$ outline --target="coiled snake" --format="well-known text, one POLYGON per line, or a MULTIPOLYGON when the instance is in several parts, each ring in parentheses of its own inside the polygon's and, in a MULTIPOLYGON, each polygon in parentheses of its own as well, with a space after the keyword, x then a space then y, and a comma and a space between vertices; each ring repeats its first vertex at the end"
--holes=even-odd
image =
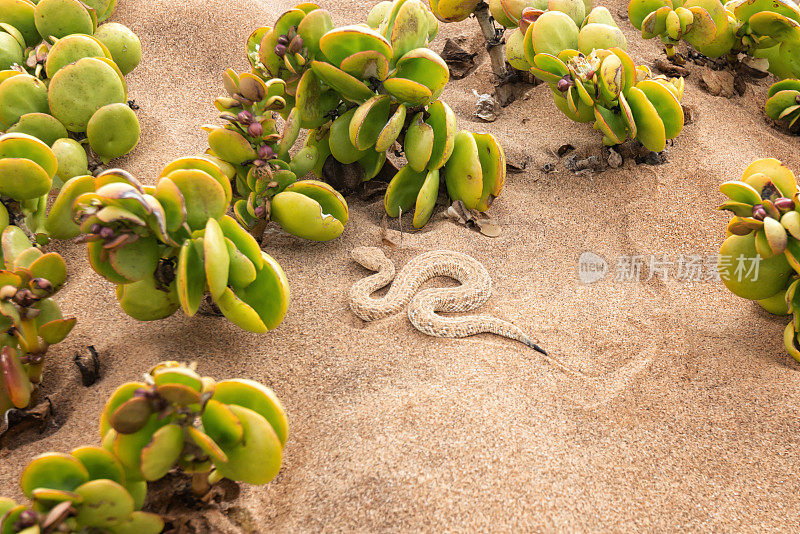
POLYGON ((351 253, 352 259, 367 269, 377 272, 360 280, 353 285, 349 295, 350 307, 357 316, 366 321, 372 321, 399 313, 408 304, 408 318, 413 326, 425 334, 437 337, 460 338, 482 333, 491 333, 521 342, 546 356, 546 352, 529 338, 522 330, 509 322, 485 315, 450 317, 438 315, 436 311, 453 312, 465 312, 473 310, 487 302, 491 295, 492 287, 491 277, 483 265, 475 259, 462 253, 445 250, 426 252, 414 258, 403 267, 397 276, 394 264, 378 247, 357 247, 351 253), (433 288, 417 292, 423 283, 438 276, 446 276, 461 282, 460 286, 448 288, 433 288), (388 284, 394 282, 384 298, 371 298, 371 294, 388 284))

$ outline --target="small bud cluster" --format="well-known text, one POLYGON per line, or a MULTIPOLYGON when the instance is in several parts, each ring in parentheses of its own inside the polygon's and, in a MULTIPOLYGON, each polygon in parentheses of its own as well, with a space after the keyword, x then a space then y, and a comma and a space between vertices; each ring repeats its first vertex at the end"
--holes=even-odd
POLYGON ((560 92, 565 93, 569 90, 569 88, 575 86, 576 82, 573 78, 573 72, 580 80, 587 81, 591 81, 595 75, 600 63, 598 59, 593 53, 588 56, 580 53, 570 60, 571 72, 565 75, 557 82, 556 87, 560 92))
MULTIPOLYGON (((130 402, 122 405, 111 420, 112 426, 120 433, 133 433, 142 428, 152 414, 157 414, 160 420, 172 416, 177 416, 175 423, 193 425, 197 417, 204 411, 206 402, 211 394, 206 393, 198 397, 198 402, 187 400, 184 396, 169 389, 162 391, 163 386, 157 386, 153 384, 148 387, 136 389, 130 402), (131 404, 136 406, 131 410, 131 404)), ((166 386, 167 389, 175 386, 166 386)), ((178 386, 179 389, 184 386, 178 386)))
POLYGON ((21 512, 18 520, 14 523, 13 527, 15 530, 15 532, 20 532, 24 530, 38 525, 39 521, 39 515, 33 510, 29 509, 21 512))
POLYGON ((159 394, 155 388, 140 388, 134 391, 134 398, 143 398, 148 400, 150 409, 153 413, 161 413, 166 414, 170 412, 171 407, 169 402, 161 396, 159 394))
MULTIPOLYGON (((125 244, 134 242, 140 237, 133 229, 122 227, 115 228, 111 226, 102 225, 99 223, 93 223, 89 229, 89 233, 81 240, 90 241, 104 240, 104 249, 114 249, 120 247, 125 244)), ((84 217, 89 216, 85 213, 84 217)))
POLYGON ((51 282, 44 278, 34 278, 28 283, 27 287, 20 287, 13 285, 7 285, 0 287, 0 300, 5 301, 9 301, 14 304, 18 311, 27 318, 32 318, 39 314, 38 310, 31 308, 41 300, 50 296, 53 294, 53 286, 51 282))
POLYGON ((25 307, 31 306, 40 300, 52 294, 53 290, 53 286, 51 282, 44 278, 33 278, 29 283, 30 288, 19 288, 13 285, 7 285, 0 287, 0 299, 5 300, 11 300, 20 306, 25 307))
POLYGON ((752 207, 752 217, 762 222, 768 216, 778 219, 781 214, 785 213, 794 209, 795 205, 793 199, 785 197, 780 197, 767 204, 757 204, 752 207))
POLYGON ((44 66, 51 46, 45 42, 30 50, 29 54, 26 60, 26 64, 28 68, 33 69, 39 65, 44 66))
POLYGON ((262 138, 265 132, 263 124, 265 117, 254 115, 250 110, 243 110, 236 114, 226 113, 220 116, 237 127, 242 132, 262 143, 256 147, 258 158, 252 162, 257 167, 265 166, 269 160, 275 158, 276 152, 270 145, 266 144, 262 138))
POLYGON ((298 53, 302 50, 304 43, 302 38, 297 33, 296 27, 291 27, 287 33, 278 37, 274 51, 277 56, 282 58, 289 54, 294 54, 298 53))
POLYGON ((247 132, 250 136, 258 138, 262 136, 264 132, 263 126, 251 112, 247 110, 244 110, 237 114, 237 122, 247 127, 247 132))

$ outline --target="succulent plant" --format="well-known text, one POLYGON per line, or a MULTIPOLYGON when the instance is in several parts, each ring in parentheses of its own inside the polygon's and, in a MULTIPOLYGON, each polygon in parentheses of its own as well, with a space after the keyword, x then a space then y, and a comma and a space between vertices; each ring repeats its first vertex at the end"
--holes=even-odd
MULTIPOLYGON (((430 0, 430 8, 436 18, 444 22, 461 22, 470 16, 478 5, 483 0, 469 0, 465 1, 455 0, 430 0)), ((373 8, 373 12, 382 9, 387 8, 393 3, 390 1, 385 1, 380 3, 373 8)))
POLYGON ((98 175, 74 177, 65 183, 50 211, 46 224, 49 235, 59 239, 67 239, 82 235, 81 239, 87 242, 88 261, 96 272, 117 286, 117 297, 124 312, 139 320, 157 320, 171 315, 180 307, 189 317, 196 314, 206 294, 227 318, 245 330, 264 333, 280 324, 288 306, 289 289, 285 274, 275 260, 261 250, 253 237, 226 214, 232 195, 229 179, 213 159, 199 156, 176 159, 164 168, 155 186, 144 186, 130 174, 120 169, 111 169, 98 175))
POLYGON ((665 49, 668 57, 672 58, 676 56, 675 45, 683 38, 700 52, 711 57, 718 57, 729 52, 733 44, 733 30, 736 25, 735 21, 729 21, 729 15, 720 0, 689 0, 685 2, 668 0, 631 0, 628 9, 630 21, 637 29, 641 30, 643 38, 648 39, 659 36, 665 44, 665 49))
POLYGON ((796 220, 800 224, 800 212, 795 211, 798 188, 793 173, 776 159, 762 159, 754 162, 745 170, 740 180, 725 182, 719 188, 730 200, 721 205, 719 209, 729 211, 734 215, 728 226, 729 237, 723 245, 719 255, 735 258, 741 255, 750 260, 757 256, 762 259, 757 278, 739 280, 737 276, 732 276, 733 262, 723 266, 720 270, 727 287, 737 295, 754 300, 766 299, 785 289, 792 270, 792 263, 799 265, 800 255, 795 259, 796 247, 795 240, 790 243, 792 232, 800 236, 800 227, 791 221, 796 220))
MULTIPOLYGON (((128 96, 124 76, 137 66, 141 58, 141 44, 137 36, 125 26, 117 23, 97 25, 111 15, 117 0, 42 0, 35 2, 28 0, 0 0, 0 70, 0 131, 24 133, 37 137, 49 146, 62 139, 70 139, 87 143, 104 163, 130 152, 139 141, 139 123, 133 111, 126 105, 128 96)), ((58 175, 63 180, 71 177, 66 170, 58 175)))
POLYGON ((255 381, 243 379, 216 380, 196 374, 194 367, 170 361, 160 363, 150 370, 141 382, 129 382, 117 388, 106 403, 98 425, 103 447, 83 446, 67 454, 53 452, 39 455, 30 462, 21 475, 20 486, 31 505, 21 505, 10 499, 0 497, 0 529, 1 533, 148 534, 161 532, 166 524, 158 515, 142 511, 147 493, 147 483, 162 478, 175 467, 192 476, 192 492, 199 497, 205 496, 214 484, 225 478, 250 484, 266 484, 276 476, 281 467, 282 451, 288 437, 288 421, 283 407, 272 390, 255 381))
MULTIPOLYGON (((431 10, 435 17, 445 23, 460 22, 473 15, 483 35, 490 61, 495 89, 494 94, 496 101, 504 108, 517 98, 511 84, 519 79, 515 72, 507 67, 507 60, 503 26, 510 28, 517 26, 523 9, 527 7, 547 7, 547 1, 535 0, 486 0, 490 3, 474 0, 463 1, 447 0, 430 0, 431 10), (500 22, 501 28, 496 27, 495 22, 500 22)), ((377 11, 383 17, 383 6, 392 3, 385 1, 378 4, 372 11, 367 23, 374 26, 370 21, 379 18, 374 15, 377 11)))
POLYGON ((73 139, 67 137, 58 139, 52 144, 51 148, 57 159, 58 163, 58 167, 54 181, 54 185, 60 189, 63 185, 63 183, 74 177, 87 175, 91 174, 88 168, 89 164, 87 155, 83 146, 78 142, 73 139))
POLYGON ((738 54, 742 53, 767 59, 769 63, 769 71, 781 78, 800 77, 800 8, 791 0, 731 0, 724 4, 718 0, 688 0, 683 3, 679 0, 631 0, 628 9, 631 22, 646 39, 659 36, 665 44, 668 57, 676 58, 675 45, 683 39, 703 54, 710 57, 726 56, 734 62, 738 54))
MULTIPOLYGON (((23 49, 28 52, 38 47, 44 41, 52 44, 65 37, 77 34, 91 36, 107 25, 97 26, 111 16, 116 5, 116 0, 88 0, 84 2, 77 0, 39 0, 35 2, 31 0, 0 0, 0 24, 5 32, 14 35, 18 35, 23 39, 20 43, 23 49)), ((125 26, 112 24, 102 32, 108 35, 109 31, 115 33, 125 26)), ((135 54, 135 47, 139 40, 126 36, 128 43, 135 46, 128 54, 135 54)))
MULTIPOLYGON (((412 159, 393 177, 387 189, 384 200, 386 212, 389 216, 396 217, 414 208, 413 227, 418 229, 423 227, 432 215, 439 191, 440 177, 444 177, 444 182, 451 200, 461 200, 468 209, 487 210, 495 199, 502 191, 506 174, 506 162, 504 152, 494 136, 490 134, 475 134, 464 130, 441 141, 433 133, 429 134, 434 144, 436 157, 426 160, 420 165, 412 159), (447 144, 442 152, 436 143, 447 144)), ((437 117, 431 123, 439 122, 441 118, 437 117)), ((456 121, 453 117, 453 130, 456 121)))
MULTIPOLYGON (((530 67, 530 60, 534 54, 543 52, 555 55, 566 49, 577 49, 586 54, 593 50, 617 47, 625 50, 628 46, 626 40, 607 8, 600 6, 591 9, 591 2, 587 6, 582 0, 560 0, 519 2, 514 0, 498 0, 496 4, 502 7, 502 11, 506 15, 494 14, 502 24, 513 29, 507 41, 506 52, 512 66, 519 70, 527 71, 530 67)), ((493 14, 499 9, 493 9, 493 14)))
POLYGON ((142 56, 142 52, 141 43, 137 35, 127 27, 119 23, 112 22, 101 25, 94 34, 93 37, 105 45, 108 50, 111 54, 111 58, 116 63, 123 75, 126 75, 136 68, 141 60, 142 56))
POLYGON ((646 66, 636 66, 628 54, 621 49, 613 48, 608 50, 596 50, 587 56, 576 50, 564 50, 556 56, 545 53, 536 54, 533 58, 533 74, 549 84, 558 108, 571 119, 580 122, 594 122, 594 127, 603 133, 603 142, 608 146, 619 144, 629 138, 638 140, 649 150, 658 152, 664 150, 667 140, 674 138, 681 132, 684 124, 684 114, 680 102, 683 95, 683 78, 668 79, 662 76, 653 76, 646 66))
POLYGON ((45 357, 50 345, 57 344, 65 338, 75 325, 75 318, 64 319, 58 305, 52 298, 60 289, 66 280, 67 275, 65 261, 56 253, 43 253, 40 249, 33 247, 23 232, 15 226, 6 226, 2 232, 2 246, 3 268, 0 272, 0 353, 0 415, 11 408, 25 409, 30 403, 34 389, 41 381, 45 357))
POLYGON ((12 127, 26 115, 36 113, 49 114, 49 107, 47 95, 47 87, 45 83, 34 76, 21 73, 15 70, 0 71, 0 128, 6 130, 12 127))
MULTIPOLYGON (((528 9, 536 9, 542 11, 548 10, 548 0, 489 0, 488 2, 490 13, 497 23, 506 28, 512 29, 518 27, 523 16, 523 12, 528 9)), ((581 13, 576 24, 580 24, 585 15, 583 1, 579 0, 575 6, 574 7, 579 9, 581 13)), ((567 8, 566 3, 562 7, 567 8)), ((577 9, 574 11, 577 15, 577 9)))
POLYGON ((31 505, 21 505, 9 499, 0 498, 0 532, 33 534, 41 532, 129 534, 158 534, 164 527, 164 521, 157 515, 141 511, 146 491, 146 483, 129 480, 121 463, 110 451, 97 447, 86 446, 74 450, 69 454, 51 452, 37 456, 26 467, 21 475, 20 486, 22 491, 30 501, 31 505))
POLYGON ((34 15, 36 6, 35 2, 24 0, 0 0, 0 11, 3 24, 7 24, 15 28, 23 37, 25 41, 25 48, 37 45, 42 39, 36 28, 34 15))
POLYGON ((272 390, 252 380, 234 379, 217 382, 209 377, 202 377, 191 368, 172 362, 163 362, 154 367, 145 377, 145 381, 127 383, 119 387, 108 400, 100 420, 100 430, 104 448, 114 453, 122 465, 128 481, 153 481, 161 478, 175 466, 192 475, 194 491, 201 495, 207 492, 211 485, 224 478, 251 484, 265 484, 276 476, 281 466, 282 450, 288 436, 288 422, 284 409, 272 390))
POLYGON ((782 121, 786 124, 790 132, 796 134, 800 134, 800 103, 800 80, 796 79, 787 79, 775 83, 770 88, 768 92, 768 98, 765 105, 765 109, 767 116, 776 121, 782 121))
POLYGON ((34 20, 37 31, 45 39, 59 39, 71 34, 81 34, 92 35, 97 28, 97 12, 79 0, 39 0, 34 11, 34 20))
POLYGON ((106 105, 127 102, 127 91, 124 79, 114 63, 106 58, 84 57, 57 70, 50 80, 48 88, 48 100, 51 112, 69 131, 79 133, 87 131, 88 124, 93 115, 106 105))
POLYGON ((766 58, 769 62, 769 71, 780 78, 800 78, 800 8, 791 0, 768 1, 764 0, 733 0, 725 5, 729 13, 733 13, 738 25, 735 35, 736 39, 733 52, 743 52, 753 56, 766 58))
POLYGON ((797 337, 800 323, 800 295, 796 292, 800 284, 800 195, 794 173, 777 159, 758 159, 747 167, 740 180, 729 181, 720 185, 720 191, 729 198, 719 209, 732 212, 733 216, 728 225, 728 236, 721 246, 718 270, 725 285, 737 296, 756 301, 767 311, 780 315, 793 314, 792 320, 784 331, 784 342, 788 352, 800 362, 800 341, 797 337))
MULTIPOLYGON (((398 64, 406 53, 425 47, 438 31, 438 24, 432 13, 418 0, 396 0, 389 9, 383 10, 384 18, 373 21, 378 25, 375 29, 362 25, 334 27, 329 13, 315 4, 301 4, 280 16, 273 27, 256 29, 249 42, 250 58, 256 68, 270 77, 286 80, 287 94, 296 98, 299 91, 302 128, 315 128, 324 124, 326 113, 336 108, 340 99, 334 92, 338 91, 357 101, 367 100, 375 91, 368 84, 383 86, 388 93, 399 93, 398 99, 423 100, 426 93, 429 100, 435 89, 425 83, 441 84, 437 74, 425 76, 419 70, 421 61, 412 61, 410 56, 401 69, 398 64)), ((295 107, 295 102, 289 100, 289 109, 295 107)))
POLYGON ((401 146, 408 164, 393 178, 385 198, 387 213, 395 217, 415 206, 414 227, 421 228, 430 218, 443 177, 452 197, 486 209, 501 189, 505 174, 503 154, 493 137, 463 133, 461 162, 448 162, 456 144, 456 118, 450 107, 439 98, 449 78, 449 69, 440 56, 427 47, 438 31, 437 17, 458 17, 455 12, 465 6, 435 3, 432 13, 418 0, 398 0, 378 3, 369 13, 366 25, 335 27, 328 12, 313 4, 302 4, 280 16, 275 26, 257 29, 248 41, 248 54, 255 74, 228 72, 224 81, 229 95, 215 102, 228 123, 225 127, 209 127, 210 154, 234 165, 236 192, 243 198, 234 205, 237 218, 246 226, 257 229, 261 218, 274 220, 291 233, 312 239, 330 239, 339 235, 348 218, 345 200, 327 184, 314 180, 296 180, 310 173, 322 179, 325 162, 330 158, 344 165, 360 165, 366 182, 379 174, 387 160, 387 151, 401 146), (280 114, 285 120, 283 131, 277 132, 271 112, 280 114), (302 129, 308 130, 302 148, 292 150, 302 129), (477 147, 482 143, 492 148, 479 157, 477 147), (231 144, 242 151, 233 153, 231 144), (256 122, 256 133, 249 128, 256 122))
POLYGON ((239 74, 229 69, 223 77, 228 96, 217 98, 215 104, 228 124, 224 126, 206 125, 210 148, 207 154, 224 167, 233 183, 237 199, 234 205, 234 212, 238 221, 259 238, 269 220, 277 222, 287 232, 311 240, 326 241, 340 236, 348 219, 348 209, 345 199, 328 184, 313 180, 297 181, 315 167, 319 172, 329 152, 320 154, 318 146, 307 146, 292 158, 289 153, 300 132, 299 112, 296 108, 286 115, 286 122, 282 133, 277 132, 274 114, 286 111, 285 81, 273 78, 267 82, 250 73, 239 74))
MULTIPOLYGON (((356 103, 364 102, 379 92, 391 94, 397 101, 419 105, 435 100, 448 78, 446 66, 443 71, 441 58, 430 54, 427 45, 438 31, 438 23, 432 13, 418 0, 397 0, 385 9, 383 18, 375 20, 375 28, 362 25, 333 27, 325 10, 312 10, 307 17, 326 20, 322 25, 306 19, 299 23, 296 30, 304 41, 304 50, 308 58, 297 82, 301 89, 302 101, 308 102, 317 87, 321 88, 318 100, 310 110, 301 110, 301 127, 316 128, 325 123, 324 112, 336 109, 342 99, 356 103), (307 26, 316 26, 320 31, 315 36, 305 30, 307 26), (315 74, 302 81, 302 77, 309 70, 315 74), (325 96, 332 90, 338 94, 325 96)), ((297 10, 292 10, 281 17, 272 31, 266 34, 260 50, 262 58, 268 66, 275 51, 264 48, 287 22, 283 22, 297 10)), ((293 83, 287 83, 287 93, 298 96, 293 83)), ((270 71, 271 76, 281 77, 280 72, 270 71)))
POLYGON ((45 238, 44 220, 49 192, 58 168, 58 160, 53 151, 43 142, 38 139, 23 133, 9 133, 0 136, 0 197, 3 227, 9 223, 9 212, 15 223, 22 225, 39 241, 45 238))
POLYGON ((26 46, 24 38, 20 32, 14 27, 6 23, 0 23, 0 69, 7 69, 17 64, 22 64, 25 58, 24 53, 26 46))
POLYGON ((584 17, 584 3, 579 0, 552 0, 541 9, 534 7, 525 7, 517 21, 518 26, 507 39, 506 52, 510 65, 519 70, 526 71, 535 65, 533 59, 536 54, 545 53, 555 56, 565 50, 576 49, 586 55, 597 49, 617 48, 627 50, 627 41, 606 7, 597 6, 584 17))

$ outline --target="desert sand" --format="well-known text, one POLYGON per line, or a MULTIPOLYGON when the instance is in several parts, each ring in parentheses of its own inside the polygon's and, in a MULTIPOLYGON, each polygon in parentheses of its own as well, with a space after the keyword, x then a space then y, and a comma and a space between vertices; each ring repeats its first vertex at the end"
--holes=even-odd
MULTIPOLYGON (((222 318, 176 316, 148 324, 128 318, 116 303, 113 287, 91 272, 82 245, 61 242, 50 247, 66 257, 71 276, 59 299, 65 314, 79 318, 73 334, 50 352, 44 391, 55 403, 57 423, 42 434, 19 435, 0 451, 0 493, 19 498, 18 475, 33 454, 98 443, 97 418, 110 391, 162 360, 198 361, 198 371, 219 378, 248 377, 271 386, 286 406, 292 428, 280 476, 266 487, 244 487, 227 520, 212 519, 218 532, 385 531, 754 531, 795 529, 800 518, 800 385, 797 365, 783 350, 781 334, 787 319, 774 317, 727 291, 721 283, 653 279, 639 282, 614 281, 617 256, 716 255, 728 218, 715 210, 724 197, 716 190, 722 181, 736 178, 755 158, 776 157, 800 172, 799 141, 771 127, 762 110, 769 79, 749 85, 744 96, 729 99, 707 95, 698 86, 700 67, 692 66, 683 103, 694 108, 694 119, 669 148, 667 165, 626 165, 597 175, 574 175, 559 165, 554 173, 542 174, 541 165, 557 162, 552 152, 568 142, 584 153, 598 150, 601 136, 588 125, 572 123, 556 110, 546 86, 533 87, 491 124, 474 119, 474 91, 491 92, 490 65, 475 22, 443 26, 433 48, 440 51, 446 37, 463 38, 463 47, 479 53, 476 72, 449 85, 442 96, 455 109, 460 127, 497 135, 512 163, 528 162, 525 172, 508 176, 506 189, 489 211, 504 232, 494 240, 438 217, 419 233, 405 233, 400 247, 384 249, 399 266, 426 250, 450 249, 467 253, 484 263, 494 279, 494 295, 481 311, 515 322, 553 354, 588 376, 567 375, 521 344, 486 334, 463 340, 433 339, 416 331, 403 314, 368 324, 352 315, 346 299, 351 284, 369 273, 348 259, 354 245, 381 245, 382 198, 369 203, 350 198, 351 218, 343 236, 329 243, 310 243, 279 232, 270 233, 264 248, 283 265, 292 286, 292 303, 283 325, 265 335, 246 334, 222 318), (71 357, 90 343, 101 352, 102 380, 84 389, 71 357), (607 259, 610 271, 606 279, 587 286, 578 279, 578 257, 589 250, 607 259)), ((243 42, 254 28, 272 23, 291 3, 283 0, 121 0, 113 20, 129 25, 142 39, 145 59, 127 79, 144 130, 141 145, 119 164, 149 184, 171 159, 206 150, 204 123, 217 121, 212 99, 222 93, 220 77, 226 68, 247 69, 243 42)), ((629 51, 637 63, 650 64, 663 53, 657 39, 645 42, 625 19, 625 1, 606 2, 629 41, 629 51)), ((338 24, 362 22, 373 2, 320 0, 338 24)))

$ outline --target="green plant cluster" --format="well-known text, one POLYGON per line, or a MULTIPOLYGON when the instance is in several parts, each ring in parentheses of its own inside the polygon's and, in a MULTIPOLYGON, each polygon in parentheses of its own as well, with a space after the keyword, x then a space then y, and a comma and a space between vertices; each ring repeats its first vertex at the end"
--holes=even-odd
POLYGON ((219 381, 198 375, 193 368, 174 362, 162 362, 148 372, 144 381, 122 384, 109 398, 100 419, 101 447, 85 446, 68 453, 46 453, 34 458, 23 471, 19 485, 31 504, 25 505, 0 497, 0 532, 32 534, 47 533, 158 534, 165 526, 159 515, 141 511, 148 491, 147 483, 161 479, 175 468, 191 476, 193 493, 199 497, 208 493, 212 485, 225 478, 256 485, 265 484, 276 476, 281 466, 282 450, 288 436, 288 422, 284 409, 272 390, 255 381, 236 379, 219 381))
POLYGON ((658 152, 664 150, 667 140, 673 139, 682 131, 684 124, 684 115, 681 103, 684 86, 683 78, 668 79, 662 76, 654 76, 646 66, 636 66, 628 54, 618 47, 607 50, 595 50, 588 55, 569 49, 561 52, 556 56, 545 52, 533 55, 531 72, 538 78, 548 83, 558 108, 571 119, 580 122, 594 122, 594 128, 603 133, 603 144, 610 146, 620 144, 629 138, 638 140, 649 150, 658 152))
POLYGON ((766 58, 769 63, 769 71, 780 78, 800 78, 800 8, 791 0, 731 0, 724 4, 718 0, 630 0, 628 11, 630 21, 642 34, 645 39, 660 37, 665 44, 667 55, 672 58, 676 54, 675 45, 683 39, 699 52, 710 57, 727 56, 733 58, 742 53, 758 58, 766 58))
POLYGON ((728 236, 722 245, 719 254, 718 271, 723 282, 735 295, 758 302, 766 311, 781 315, 792 314, 792 319, 785 329, 784 341, 787 351, 800 362, 800 341, 797 336, 800 331, 800 265, 800 195, 794 173, 777 159, 768 158, 756 160, 747 167, 740 180, 729 181, 720 185, 720 191, 729 198, 719 209, 731 212, 733 216, 728 225, 728 236))
MULTIPOLYGON (((117 0, 0 0, 0 388, 0 414, 30 406, 41 380, 47 351, 70 333, 76 318, 65 318, 53 298, 66 282, 67 270, 62 256, 40 250, 51 238, 84 242, 91 269, 115 286, 118 302, 127 315, 144 322, 166 318, 179 310, 192 317, 204 307, 216 310, 242 329, 259 334, 279 326, 288 308, 290 291, 284 270, 258 243, 269 221, 300 238, 329 242, 343 233, 350 214, 343 194, 326 181, 333 169, 360 169, 364 182, 386 174, 393 153, 400 163, 385 190, 384 209, 391 218, 413 211, 413 227, 420 230, 431 219, 441 188, 467 208, 486 212, 503 188, 506 175, 505 153, 494 135, 459 130, 455 113, 441 97, 450 78, 447 63, 428 46, 438 33, 440 22, 460 22, 486 6, 475 0, 403 0, 382 0, 368 13, 365 24, 335 26, 329 12, 314 3, 301 3, 250 35, 246 47, 251 72, 224 72, 225 94, 214 101, 223 125, 206 125, 207 152, 169 162, 149 186, 120 168, 91 174, 86 145, 105 163, 132 150, 139 141, 139 123, 128 101, 125 77, 141 61, 141 43, 127 27, 106 21, 117 0), (61 189, 51 204, 49 196, 54 187, 61 189)), ((221 479, 264 485, 278 475, 288 434, 286 413, 271 389, 249 379, 215 381, 178 362, 161 362, 140 381, 123 384, 112 393, 99 420, 102 445, 37 456, 24 470, 20 483, 28 505, 0 498, 0 534, 63 532, 141 534, 161 532, 164 520, 142 510, 150 483, 176 471, 190 475, 193 492, 202 497, 221 479)), ((509 63, 547 83, 559 110, 574 121, 592 123, 608 147, 633 139, 651 151, 660 151, 684 129, 683 78, 656 76, 628 56, 626 39, 608 10, 587 0, 489 0, 487 7, 496 21, 511 31, 505 49, 509 63)), ((724 183, 720 190, 730 199, 719 208, 733 213, 720 253, 719 274, 729 290, 775 314, 793 315, 783 334, 786 350, 800 362, 800 192, 794 174, 777 159, 753 161, 739 180, 724 183)), ((765 113, 797 133, 800 122, 800 9, 790 0, 630 0, 629 17, 645 38, 661 37, 671 58, 682 38, 708 57, 747 55, 768 59, 770 72, 785 79, 770 87, 765 113)))
MULTIPOLYGON (((539 79, 549 84, 557 107, 569 118, 578 122, 591 122, 603 135, 604 145, 613 146, 634 138, 651 151, 663 151, 667 141, 676 137, 682 130, 684 123, 683 109, 681 105, 684 83, 682 78, 668 79, 662 76, 654 76, 646 66, 636 66, 626 51, 627 42, 608 9, 602 6, 592 7, 591 0, 491 0, 488 6, 493 17, 502 27, 514 29, 507 38, 505 49, 507 61, 515 69, 533 74, 539 79)), ((431 1, 432 10, 441 21, 454 22, 463 20, 476 10, 478 2, 431 1)))
POLYGON ((450 76, 446 63, 427 46, 438 32, 438 21, 420 0, 381 1, 368 15, 366 24, 335 27, 329 12, 312 3, 301 4, 281 15, 273 26, 257 29, 246 43, 253 72, 239 75, 229 70, 224 80, 228 95, 215 101, 227 124, 222 127, 208 127, 210 153, 235 167, 236 216, 243 225, 259 230, 268 219, 278 222, 286 231, 309 239, 328 240, 340 235, 347 221, 347 206, 340 194, 322 181, 300 179, 311 172, 320 180, 329 157, 344 165, 360 165, 365 181, 376 177, 386 165, 388 151, 401 148, 407 161, 393 178, 385 196, 385 208, 390 217, 414 210, 413 227, 422 228, 432 215, 442 179, 451 199, 463 201, 467 207, 485 211, 501 191, 505 177, 505 155, 493 135, 458 131, 454 112, 439 98, 450 76), (276 130, 273 112, 286 120, 281 133, 276 130), (307 130, 301 148, 293 150, 302 130, 307 130))
POLYGON ((108 170, 95 177, 89 175, 72 178, 64 185, 52 207, 47 220, 48 234, 61 240, 79 236, 87 242, 88 261, 96 272, 117 286, 117 297, 124 312, 139 320, 157 320, 171 315, 180 307, 189 316, 196 315, 206 295, 229 320, 248 331, 262 333, 279 325, 289 306, 289 286, 284 271, 274 259, 262 251, 257 241, 232 218, 227 215, 232 196, 229 178, 213 160, 203 156, 178 158, 163 169, 155 185, 145 186, 130 174, 119 169, 108 170))
POLYGON ((584 16, 584 3, 580 0, 571 0, 567 2, 558 2, 552 0, 548 3, 544 3, 543 8, 527 7, 521 13, 519 19, 513 19, 515 27, 507 39, 506 52, 510 64, 518 70, 527 71, 536 64, 529 60, 541 52, 556 56, 563 50, 576 49, 587 56, 594 50, 617 48, 627 51, 627 41, 608 10, 601 6, 596 7, 584 16))
POLYGON ((52 297, 63 287, 67 277, 66 264, 60 255, 52 252, 45 254, 38 248, 32 246, 25 234, 16 226, 8 225, 6 219, 6 225, 1 234, 3 267, 0 271, 0 419, 10 408, 23 409, 30 405, 36 388, 40 383, 47 353, 50 346, 59 343, 70 333, 76 322, 75 318, 64 318, 58 305, 52 297))
POLYGON ((87 173, 89 162, 84 146, 88 145, 103 162, 127 154, 138 144, 140 133, 139 121, 128 103, 127 85, 124 77, 138 65, 142 54, 140 40, 130 29, 118 23, 103 23, 113 12, 117 0, 38 0, 0 0, 0 131, 27 134, 37 138, 53 149, 58 161, 56 176, 59 182, 87 173))
POLYGON ((254 73, 239 74, 229 69, 222 78, 228 95, 216 99, 215 105, 226 122, 225 126, 205 125, 204 129, 208 132, 209 154, 229 173, 236 196, 233 208, 236 219, 256 236, 261 236, 268 221, 277 222, 285 231, 303 238, 319 241, 328 241, 341 235, 348 220, 348 206, 342 195, 329 185, 317 180, 297 180, 309 172, 311 166, 317 166, 318 175, 322 173, 317 146, 306 146, 292 158, 288 152, 296 140, 300 129, 299 111, 293 110, 287 117, 281 134, 272 111, 286 110, 285 96, 286 84, 282 79, 272 79, 266 82, 254 73))
POLYGON ((0 419, 10 408, 23 409, 29 406, 41 380, 46 355, 50 346, 59 343, 69 334, 75 323, 75 318, 64 319, 58 305, 52 298, 62 287, 67 277, 66 264, 58 253, 44 253, 31 243, 27 233, 42 241, 46 241, 45 221, 48 196, 58 164, 55 154, 43 141, 23 133, 0 134, 0 232, 2 267, 0 271, 0 419))
POLYGON ((66 265, 58 253, 44 253, 31 243, 23 230, 11 224, 15 212, 25 217, 22 226, 33 231, 38 240, 80 238, 87 242, 88 261, 96 272, 117 286, 117 297, 124 312, 140 321, 165 318, 181 307, 189 315, 195 315, 206 298, 234 323, 249 331, 261 333, 280 325, 289 304, 289 286, 284 272, 275 260, 261 250, 256 240, 226 213, 232 198, 230 179, 211 156, 184 157, 166 166, 155 186, 144 186, 127 172, 114 168, 95 177, 87 174, 68 179, 47 214, 48 195, 58 163, 54 151, 38 139, 20 132, 0 135, 0 192, 4 201, 0 206, 4 268, 0 275, 0 415, 12 408, 27 408, 41 377, 47 347, 61 341, 75 325, 75 318, 64 319, 52 297, 66 281, 66 265))
POLYGON ((800 80, 796 79, 786 79, 777 82, 770 87, 768 91, 768 98, 765 104, 765 111, 768 117, 775 121, 785 124, 790 132, 794 134, 800 134, 800 90, 800 80))
MULTIPOLYGON (((45 223, 48 198, 59 166, 58 158, 52 149, 38 138, 22 133, 7 133, 0 136, 0 218, 6 225, 10 221, 23 228, 40 243, 46 243, 48 239, 45 223)), ((80 154, 85 155, 81 149, 80 154)))

